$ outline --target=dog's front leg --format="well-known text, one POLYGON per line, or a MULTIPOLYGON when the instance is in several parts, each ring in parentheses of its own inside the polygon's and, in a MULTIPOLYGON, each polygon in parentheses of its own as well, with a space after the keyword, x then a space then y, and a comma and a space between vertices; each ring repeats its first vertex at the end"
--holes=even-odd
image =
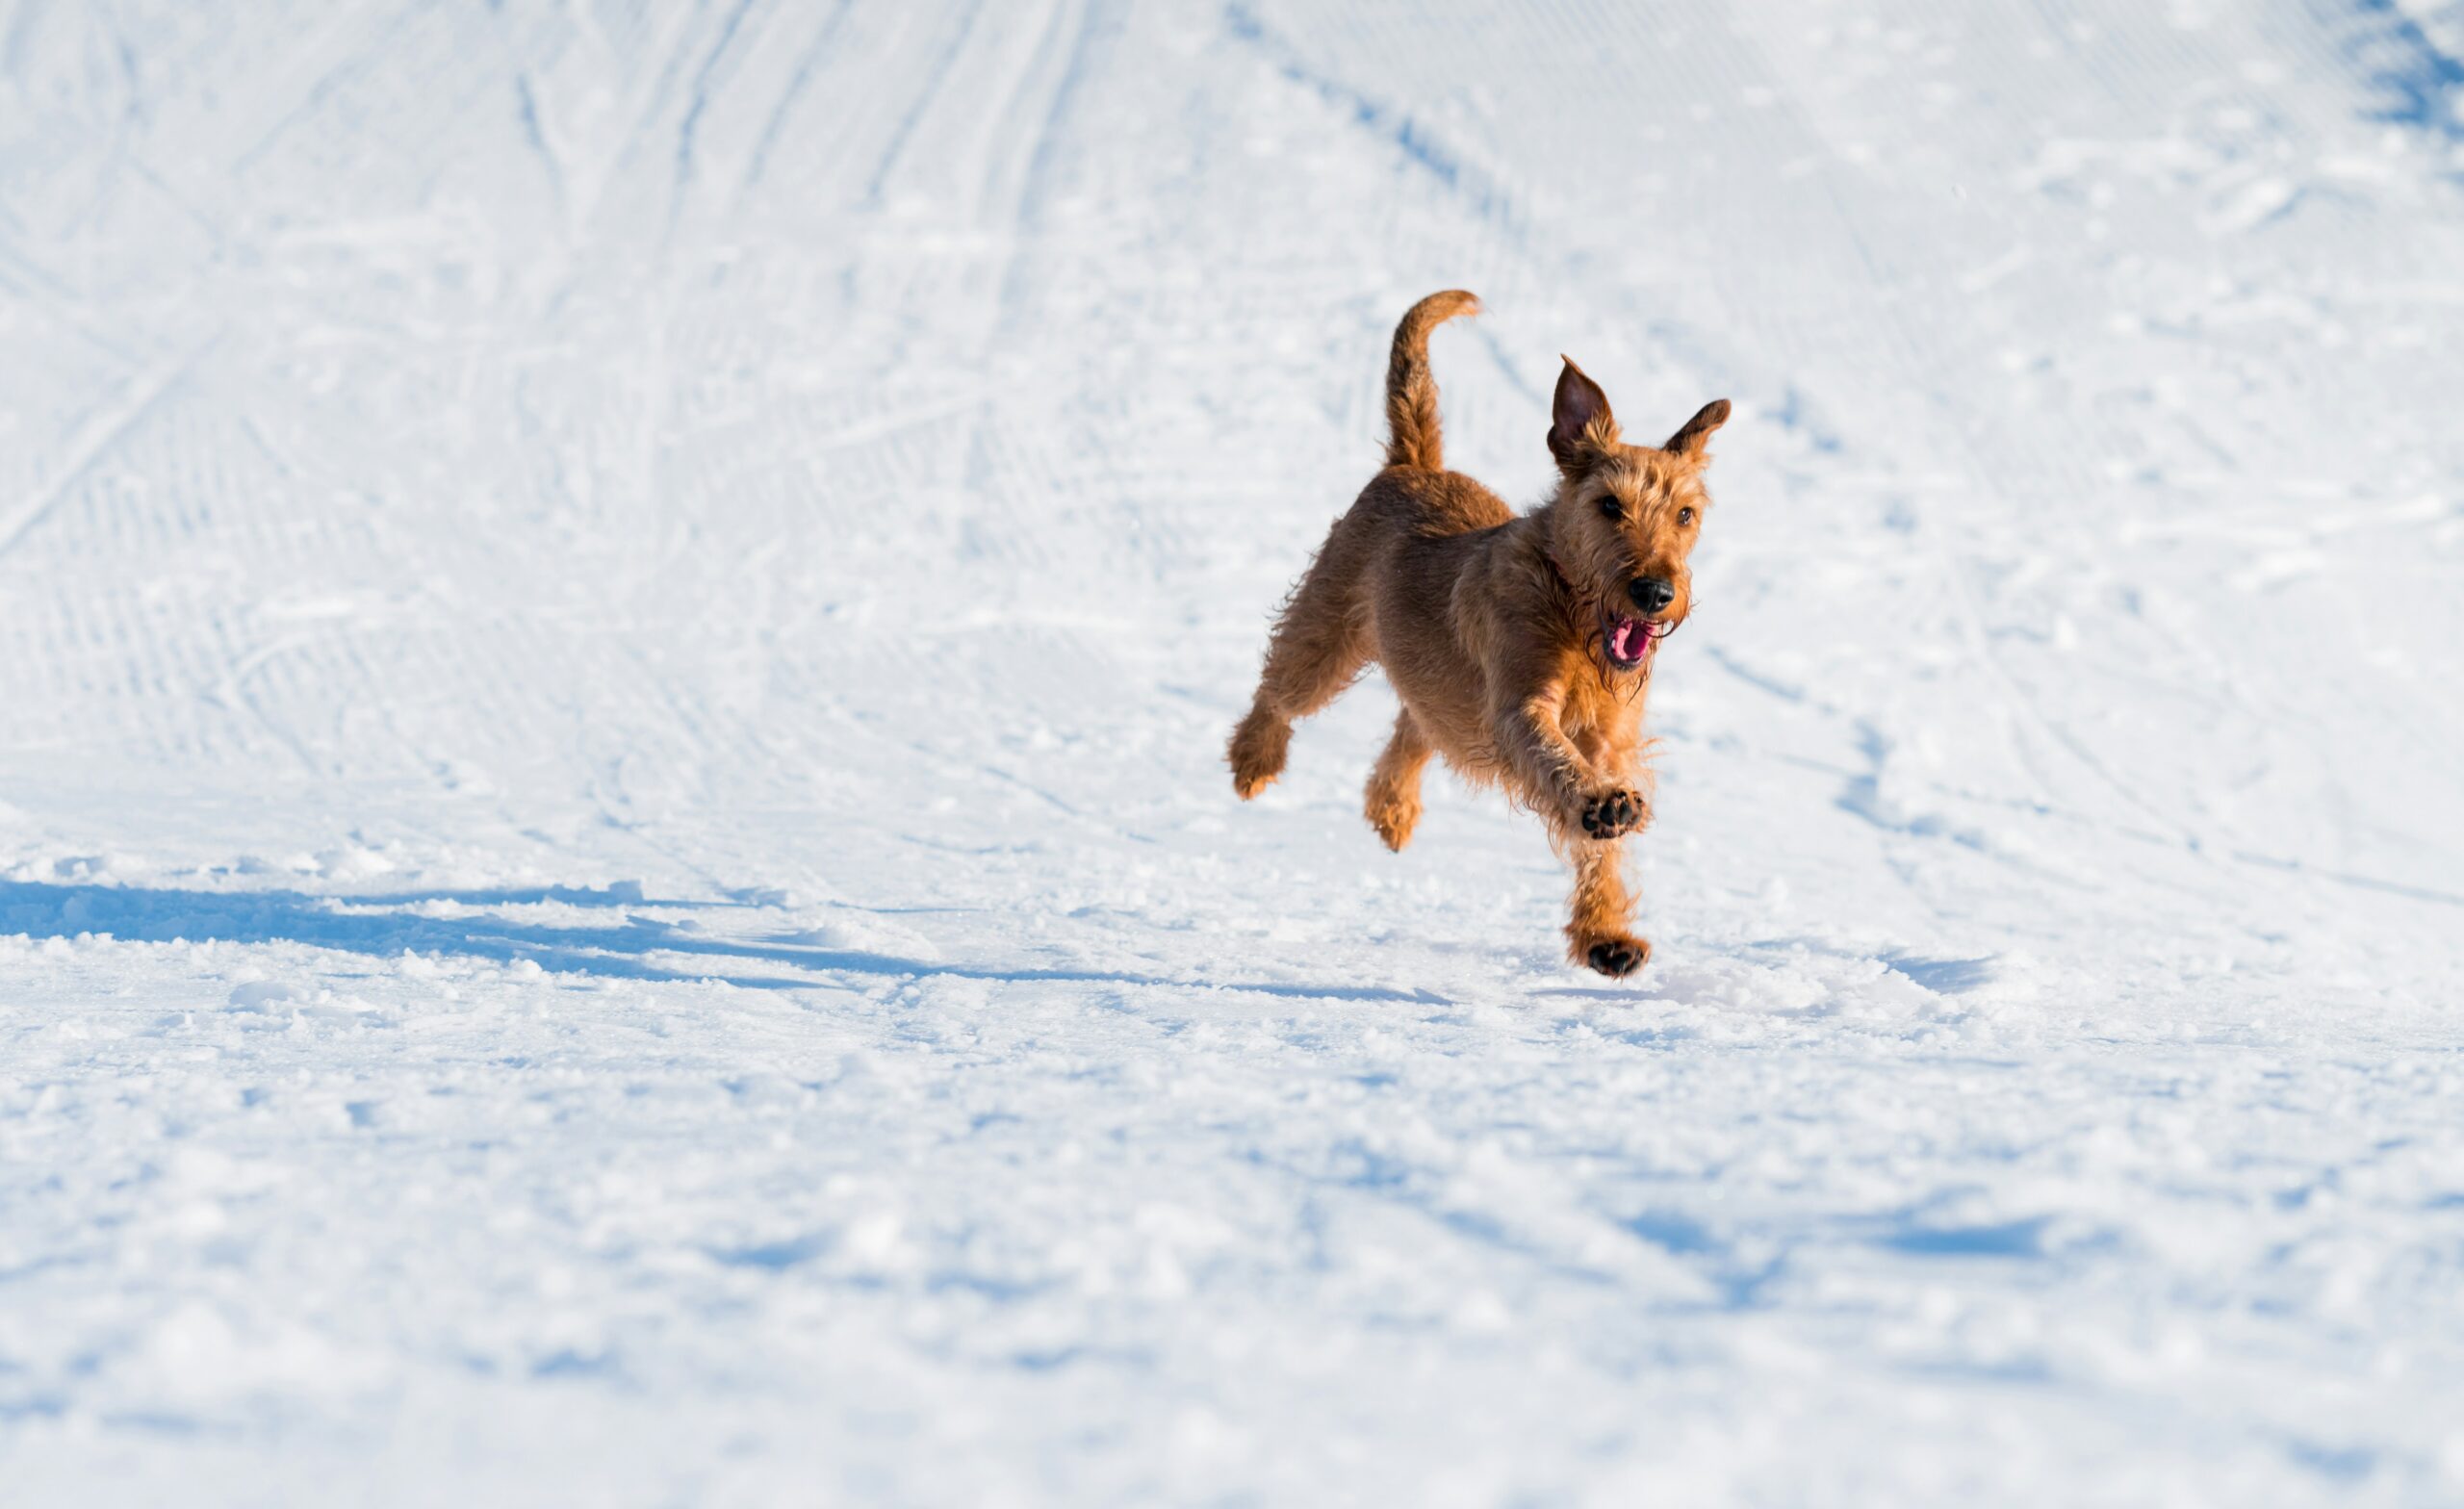
POLYGON ((1566 931, 1571 959, 1613 978, 1628 976, 1640 969, 1651 954, 1651 944, 1629 931, 1632 901, 1622 877, 1622 842, 1583 841, 1574 846, 1575 882, 1566 931))
POLYGON ((1543 811, 1575 864, 1576 880, 1566 931, 1572 959, 1611 977, 1630 976, 1649 959, 1650 945, 1627 930, 1632 903, 1622 879, 1622 837, 1647 822, 1649 809, 1640 793, 1600 770, 1563 731, 1563 683, 1552 680, 1502 717, 1499 741, 1534 805, 1543 811))
POLYGON ((1525 788, 1525 794, 1567 841, 1610 841, 1642 827, 1649 817, 1648 806, 1637 791, 1599 773, 1566 734, 1561 724, 1565 694, 1562 681, 1551 680, 1498 716, 1497 743, 1525 788))

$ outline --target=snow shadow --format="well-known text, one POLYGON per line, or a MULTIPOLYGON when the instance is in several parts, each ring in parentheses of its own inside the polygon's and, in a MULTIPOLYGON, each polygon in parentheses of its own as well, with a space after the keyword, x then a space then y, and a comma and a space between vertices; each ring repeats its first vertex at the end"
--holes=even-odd
POLYGON ((2370 118, 2415 129, 2451 140, 2464 136, 2464 115, 2459 115, 2451 103, 2464 95, 2464 62, 2450 53, 2396 0, 2360 0, 2355 9, 2359 23, 2347 47, 2369 84, 2381 93, 2383 104, 2370 118))
POLYGON ((952 977, 1000 983, 1041 982, 1233 990, 1299 998, 1452 1005, 1431 991, 1296 983, 1178 979, 1105 970, 954 964, 767 938, 730 938, 691 925, 622 911, 630 907, 680 909, 745 907, 741 904, 646 900, 638 886, 408 892, 389 895, 327 897, 289 890, 224 892, 90 884, 0 882, 0 934, 43 938, 102 934, 128 941, 292 943, 390 959, 408 953, 468 957, 501 962, 528 960, 552 972, 652 982, 720 981, 745 988, 798 989, 831 983, 819 976, 848 973, 897 978, 952 977), (489 913, 448 915, 400 908, 424 906, 502 907, 544 902, 618 912, 616 919, 564 925, 489 913), (806 974, 767 972, 783 965, 806 974))

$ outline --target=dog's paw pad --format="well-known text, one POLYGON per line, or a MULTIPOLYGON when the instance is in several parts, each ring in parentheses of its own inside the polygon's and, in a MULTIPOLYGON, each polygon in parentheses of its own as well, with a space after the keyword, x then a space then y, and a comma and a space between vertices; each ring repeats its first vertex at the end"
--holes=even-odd
POLYGON ((1608 839, 1623 835, 1641 826, 1647 811, 1639 797, 1630 791, 1618 790, 1593 800, 1583 807, 1579 821, 1586 834, 1597 839, 1608 839))
POLYGON ((1597 943, 1589 949, 1587 957, 1590 967, 1603 974, 1614 978, 1622 978, 1630 975, 1640 968, 1649 957, 1649 945, 1639 940, 1614 939, 1597 943))

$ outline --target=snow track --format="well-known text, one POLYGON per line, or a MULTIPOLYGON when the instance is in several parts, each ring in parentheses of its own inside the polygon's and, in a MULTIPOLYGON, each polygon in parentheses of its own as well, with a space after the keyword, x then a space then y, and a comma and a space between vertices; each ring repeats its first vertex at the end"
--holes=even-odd
POLYGON ((2464 443, 2452 422, 2464 314, 2464 110, 2453 4, 1607 6, 796 5, 20 6, 0 15, 0 1503, 1095 1502, 2425 1504, 2464 1500, 2464 1073, 2455 1016, 2464 965, 2464 443), (1660 815, 1638 862, 1654 963, 1630 987, 1564 970, 1554 939, 1566 879, 1531 824, 1440 779, 1412 851, 1386 856, 1356 811, 1392 703, 1373 678, 1300 733, 1288 780, 1244 809, 1218 760, 1277 599, 1375 456, 1385 338, 1412 297, 1455 285, 1489 310, 1435 343, 1451 460, 1519 499, 1542 493, 1545 384, 1570 351, 1642 432, 1730 395, 1694 621, 1659 659, 1660 815))

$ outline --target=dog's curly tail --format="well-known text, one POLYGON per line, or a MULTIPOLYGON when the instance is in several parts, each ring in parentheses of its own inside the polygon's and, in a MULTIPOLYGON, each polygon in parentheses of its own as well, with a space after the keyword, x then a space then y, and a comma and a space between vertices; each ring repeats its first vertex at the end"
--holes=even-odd
POLYGON ((1443 454, 1437 391, 1427 358, 1427 337, 1436 326, 1458 316, 1479 312, 1479 300, 1469 292, 1457 290, 1436 293, 1419 301, 1404 315, 1394 336, 1387 386, 1386 405, 1390 427, 1386 465, 1443 470, 1443 454))

